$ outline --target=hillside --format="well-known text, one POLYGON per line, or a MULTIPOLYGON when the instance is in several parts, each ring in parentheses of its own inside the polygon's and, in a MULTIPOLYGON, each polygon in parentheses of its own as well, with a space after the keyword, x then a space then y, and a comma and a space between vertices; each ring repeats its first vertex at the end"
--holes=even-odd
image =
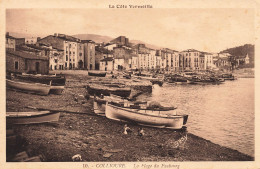
POLYGON ((137 44, 141 43, 139 44, 145 44, 146 47, 153 49, 159 49, 163 48, 155 45, 149 44, 148 44, 142 41, 138 40, 130 40, 131 43, 137 44))
MULTIPOLYGON (((78 38, 82 40, 92 40, 97 43, 103 43, 101 42, 107 43, 114 39, 114 38, 108 36, 104 36, 95 34, 77 34, 75 35, 71 35, 74 37, 78 38)), ((130 43, 137 44, 139 43, 147 45, 146 46, 146 47, 154 49, 158 49, 162 48, 155 45, 149 44, 148 44, 142 41, 138 40, 130 40, 130 43)))
POLYGON ((103 42, 107 43, 113 39, 112 37, 99 35, 95 34, 78 34, 74 35, 71 36, 78 38, 82 40, 91 40, 97 43, 101 43, 103 42))
POLYGON ((255 54, 254 45, 250 44, 244 44, 246 45, 231 48, 221 51, 220 53, 226 52, 232 54, 230 55, 239 56, 244 56, 248 54, 249 56, 249 58, 250 64, 254 65, 254 60, 255 60, 254 58, 255 54))
POLYGON ((43 34, 31 34, 21 33, 13 32, 9 32, 9 35, 14 37, 17 38, 25 38, 40 37, 42 38, 48 35, 43 34))

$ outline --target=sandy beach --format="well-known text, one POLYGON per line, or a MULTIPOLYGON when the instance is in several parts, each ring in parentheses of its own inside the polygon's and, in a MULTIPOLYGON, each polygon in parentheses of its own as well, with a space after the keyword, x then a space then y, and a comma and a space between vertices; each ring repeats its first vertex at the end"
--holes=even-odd
POLYGON ((111 120, 94 114, 93 109, 93 99, 85 99, 86 93, 85 85, 94 79, 88 76, 84 71, 68 71, 66 75, 66 84, 64 92, 60 95, 53 95, 43 96, 15 91, 7 88, 6 95, 6 111, 31 111, 35 109, 42 109, 60 111, 61 114, 59 122, 55 123, 27 125, 21 125, 7 126, 7 129, 11 129, 21 137, 21 146, 14 150, 7 149, 7 161, 12 161, 13 156, 20 151, 26 151, 29 156, 41 155, 42 161, 51 162, 61 162, 72 161, 72 157, 76 154, 80 154, 83 161, 95 162, 104 161, 202 161, 252 161, 254 158, 234 150, 213 143, 209 141, 189 133, 189 129, 180 131, 176 131, 168 129, 161 129, 149 127, 143 127, 145 134, 144 136, 138 136, 137 133, 140 126, 128 123, 131 130, 127 135, 123 134, 123 127, 125 123, 111 120), (178 147, 174 147, 174 142, 187 135, 185 143, 178 147))

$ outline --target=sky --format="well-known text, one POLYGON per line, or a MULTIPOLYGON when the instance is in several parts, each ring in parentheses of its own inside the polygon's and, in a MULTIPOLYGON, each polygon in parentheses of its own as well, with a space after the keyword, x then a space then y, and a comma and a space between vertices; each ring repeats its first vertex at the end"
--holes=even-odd
POLYGON ((56 33, 61 33, 70 35, 81 34, 95 34, 107 36, 114 38, 122 35, 127 37, 131 40, 140 40, 145 42, 151 44, 180 51, 188 49, 195 49, 208 52, 218 52, 225 49, 249 43, 253 45, 255 40, 254 13, 253 9, 240 8, 212 9, 186 8, 158 9, 154 8, 150 9, 49 9, 43 9, 36 8, 32 9, 6 9, 6 31, 9 32, 23 33, 35 35, 45 36, 56 33))

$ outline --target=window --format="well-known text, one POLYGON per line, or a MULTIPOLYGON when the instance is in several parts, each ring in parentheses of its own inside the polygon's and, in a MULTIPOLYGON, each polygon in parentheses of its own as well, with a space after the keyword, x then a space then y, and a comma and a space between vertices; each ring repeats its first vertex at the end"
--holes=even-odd
POLYGON ((66 55, 66 61, 68 61, 68 55, 66 55))
POLYGON ((17 61, 15 61, 15 70, 18 70, 19 66, 19 62, 17 61))

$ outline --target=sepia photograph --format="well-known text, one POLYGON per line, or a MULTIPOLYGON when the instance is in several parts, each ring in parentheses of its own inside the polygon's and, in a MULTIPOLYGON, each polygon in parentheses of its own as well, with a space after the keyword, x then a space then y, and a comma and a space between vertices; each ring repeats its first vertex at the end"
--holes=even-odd
POLYGON ((49 164, 61 164, 69 161, 70 168, 138 168, 142 169, 165 168, 189 168, 185 162, 200 162, 215 165, 211 162, 231 162, 233 166, 259 169, 257 158, 256 139, 257 135, 256 106, 256 56, 257 24, 259 25, 256 15, 258 11, 253 7, 256 2, 252 1, 251 7, 233 7, 229 6, 196 8, 181 6, 176 7, 170 2, 158 5, 158 1, 146 2, 111 1, 83 7, 78 2, 76 6, 43 5, 28 7, 24 5, 11 7, 5 6, 3 11, 4 21, 2 28, 1 64, 4 68, 1 74, 2 90, 4 95, 1 102, 3 109, 1 121, 3 125, 2 140, 4 149, 1 158, 6 167, 21 168, 30 168, 28 164, 35 166, 49 164))

